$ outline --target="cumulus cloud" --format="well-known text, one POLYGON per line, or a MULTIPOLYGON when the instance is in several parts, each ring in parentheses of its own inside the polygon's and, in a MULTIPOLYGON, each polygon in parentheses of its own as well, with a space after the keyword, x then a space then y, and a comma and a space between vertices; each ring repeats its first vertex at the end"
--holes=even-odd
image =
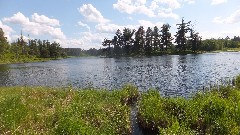
POLYGON ((153 0, 152 2, 159 4, 162 6, 165 5, 169 8, 174 9, 180 8, 181 6, 181 5, 178 0, 153 0))
POLYGON ((61 43, 63 47, 68 48, 80 48, 84 49, 95 48, 100 48, 101 44, 101 43, 105 37, 108 37, 108 34, 100 33, 87 32, 83 32, 78 36, 81 36, 77 39, 68 39, 61 42, 59 43, 61 43))
POLYGON ((118 29, 122 29, 123 27, 124 26, 120 26, 115 24, 99 24, 95 26, 95 27, 98 32, 105 33, 115 33, 118 29))
POLYGON ((237 28, 233 30, 229 30, 215 31, 216 32, 210 31, 206 31, 198 32, 201 34, 199 35, 203 37, 203 39, 207 39, 216 38, 214 39, 222 38, 226 38, 227 36, 231 38, 232 38, 237 35, 240 35, 240 29, 238 28, 237 28))
POLYGON ((4 23, 5 22, 11 22, 9 23, 24 25, 26 23, 31 22, 28 20, 30 19, 26 17, 20 12, 17 13, 12 16, 13 17, 3 18, 4 23))
POLYGON ((148 16, 149 17, 157 17, 168 18, 179 19, 179 16, 175 13, 172 11, 175 9, 177 9, 181 7, 182 5, 182 3, 186 3, 191 4, 195 3, 195 0, 153 0, 149 2, 147 2, 144 0, 118 0, 117 3, 113 4, 113 8, 119 11, 120 12, 130 14, 143 14, 148 16))
POLYGON ((140 25, 140 26, 144 26, 145 28, 150 27, 158 26, 159 28, 164 24, 161 22, 153 23, 149 21, 144 20, 140 20, 138 21, 140 25))
POLYGON ((95 27, 97 31, 97 32, 102 33, 114 34, 118 29, 121 30, 123 30, 125 28, 136 29, 136 30, 141 26, 143 26, 145 28, 157 26, 160 28, 163 24, 162 22, 153 23, 149 21, 145 20, 138 20, 138 24, 136 25, 119 25, 110 23, 106 24, 99 24, 95 26, 95 27))
POLYGON ((229 0, 212 0, 211 5, 216 5, 225 3, 229 0))
POLYGON ((90 30, 90 29, 89 25, 84 23, 81 21, 80 22, 79 20, 78 25, 84 27, 88 29, 89 32, 90 30))
POLYGON ((118 0, 116 4, 113 4, 114 9, 116 9, 121 12, 124 12, 128 14, 138 13, 139 14, 144 14, 150 17, 154 17, 155 16, 153 11, 149 8, 145 6, 146 1, 136 0, 118 0))
POLYGON ((184 2, 187 2, 189 4, 194 4, 195 2, 195 0, 184 0, 184 2))
POLYGON ((7 17, 2 20, 7 23, 17 24, 21 26, 23 31, 28 33, 39 36, 37 35, 45 35, 45 34, 49 35, 53 38, 61 39, 65 39, 66 37, 62 31, 61 32, 61 28, 56 27, 52 27, 59 24, 59 21, 55 19, 50 19, 47 17, 43 15, 33 14, 32 19, 31 21, 28 17, 26 17, 20 12, 18 12, 11 17, 7 17), (46 20, 50 20, 51 21, 56 23, 54 24, 52 24, 46 23, 46 20), (44 20, 41 20, 42 19, 44 20))
POLYGON ((104 23, 109 22, 109 20, 104 18, 100 12, 101 11, 99 11, 91 4, 85 4, 78 9, 78 10, 87 20, 91 22, 104 23))
POLYGON ((35 12, 32 16, 32 21, 37 23, 44 24, 51 26, 60 26, 59 20, 55 19, 48 18, 47 16, 43 15, 39 15, 36 13, 35 12))
POLYGON ((235 11, 233 14, 229 15, 231 16, 226 17, 218 16, 220 17, 215 17, 213 20, 214 23, 229 24, 235 24, 240 22, 240 10, 235 11))

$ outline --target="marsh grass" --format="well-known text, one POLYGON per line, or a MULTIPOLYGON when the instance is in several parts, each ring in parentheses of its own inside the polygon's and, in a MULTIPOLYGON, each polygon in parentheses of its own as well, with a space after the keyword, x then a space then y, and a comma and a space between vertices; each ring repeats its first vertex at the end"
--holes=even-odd
POLYGON ((109 91, 107 90, 97 90, 91 87, 80 90, 74 89, 72 87, 62 88, 36 87, 0 87, 0 134, 84 134, 88 135, 109 134, 131 134, 131 114, 130 107, 136 100, 138 111, 137 116, 140 126, 151 131, 158 134, 193 135, 198 134, 203 135, 207 134, 214 135, 236 135, 240 133, 240 100, 239 77, 236 78, 236 87, 221 87, 218 89, 214 89, 205 93, 198 93, 194 96, 188 99, 180 97, 171 98, 161 97, 158 90, 150 90, 144 93, 139 94, 137 88, 129 85, 124 86, 122 89, 109 91))
POLYGON ((31 56, 19 55, 19 57, 16 57, 16 56, 12 54, 10 54, 6 55, 4 58, 0 58, 0 64, 4 64, 17 63, 22 63, 37 62, 43 62, 51 60, 57 60, 54 58, 40 58, 35 56, 31 56))
POLYGON ((137 98, 138 92, 136 88, 131 86, 125 86, 123 89, 110 92, 106 90, 95 90, 91 89, 87 90, 74 90, 71 88, 62 88, 30 87, 0 87, 0 134, 87 134, 131 134, 130 111, 129 107, 127 106, 129 99, 137 98))
POLYGON ((151 90, 146 93, 142 94, 141 99, 138 103, 139 106, 138 119, 141 126, 147 129, 156 130, 160 134, 175 134, 180 135, 182 134, 187 135, 198 134, 203 135, 207 134, 216 135, 225 135, 227 134, 236 135, 240 133, 240 93, 239 89, 230 87, 221 87, 218 91, 217 89, 206 93, 197 93, 193 98, 185 99, 180 97, 176 98, 164 98, 160 96, 158 91, 151 90))

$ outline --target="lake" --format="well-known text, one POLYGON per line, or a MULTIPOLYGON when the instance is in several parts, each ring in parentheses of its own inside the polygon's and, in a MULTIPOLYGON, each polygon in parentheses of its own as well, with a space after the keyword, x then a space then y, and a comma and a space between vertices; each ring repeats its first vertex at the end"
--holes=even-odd
POLYGON ((123 57, 125 58, 100 58, 96 57, 82 58, 70 58, 66 59, 35 63, 14 64, 0 65, 0 86, 14 86, 18 85, 23 86, 51 86, 62 87, 70 86, 80 88, 92 87, 97 88, 105 88, 110 90, 121 87, 125 84, 133 84, 138 87, 140 91, 145 91, 151 88, 158 89, 163 96, 188 96, 194 93, 198 90, 206 89, 212 85, 224 84, 231 79, 240 73, 240 52, 224 52, 222 53, 208 53, 196 55, 171 55, 151 57, 131 58, 123 57))

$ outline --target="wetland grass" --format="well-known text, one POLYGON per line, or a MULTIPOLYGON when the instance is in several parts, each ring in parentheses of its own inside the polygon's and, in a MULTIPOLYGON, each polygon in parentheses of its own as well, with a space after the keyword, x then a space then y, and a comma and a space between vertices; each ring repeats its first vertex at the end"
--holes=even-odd
POLYGON ((228 87, 222 87, 218 90, 212 90, 206 93, 199 93, 191 98, 187 99, 181 97, 175 98, 164 98, 160 96, 158 91, 151 90, 141 95, 141 99, 138 103, 139 107, 138 114, 138 119, 139 123, 143 128, 152 130, 157 132, 157 134, 178 135, 196 135, 198 134, 203 135, 207 134, 212 135, 238 135, 240 132, 240 89, 236 88, 228 87))
POLYGON ((73 90, 70 88, 65 89, 37 87, 0 87, 0 134, 88 134, 131 134, 130 111, 129 107, 127 105, 130 100, 138 96, 138 92, 136 88, 131 86, 125 86, 123 89, 114 91, 88 89, 84 90, 73 90))
POLYGON ((203 135, 207 134, 214 135, 238 135, 240 132, 240 75, 235 80, 236 87, 221 87, 218 89, 213 89, 204 93, 198 93, 191 98, 175 97, 173 98, 161 97, 158 90, 150 90, 140 94, 136 87, 128 85, 119 90, 107 91, 109 90, 97 90, 92 88, 88 88, 80 90, 69 88, 30 87, 22 87, 18 86, 12 87, 0 87, 0 134, 84 134, 88 135, 107 134, 115 135, 120 134, 132 135, 131 114, 130 106, 137 101, 137 119, 138 123, 143 130, 145 129, 153 133, 163 135, 183 135, 194 135, 198 134, 203 135))

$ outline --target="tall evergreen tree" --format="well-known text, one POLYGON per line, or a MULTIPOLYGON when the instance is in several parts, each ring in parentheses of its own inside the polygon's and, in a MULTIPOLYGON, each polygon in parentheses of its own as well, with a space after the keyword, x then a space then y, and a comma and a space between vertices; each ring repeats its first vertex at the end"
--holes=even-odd
POLYGON ((109 57, 111 57, 111 47, 112 41, 108 39, 105 38, 103 42, 102 43, 103 46, 107 46, 107 49, 104 51, 106 51, 106 55, 109 57))
POLYGON ((158 27, 156 25, 153 30, 152 37, 152 42, 153 54, 156 54, 160 46, 160 36, 162 36, 158 33, 160 32, 158 27))
POLYGON ((124 28, 123 33, 123 50, 125 54, 126 55, 130 55, 131 51, 132 50, 130 50, 132 46, 133 40, 132 36, 134 35, 135 31, 136 30, 132 30, 128 28, 124 28))
POLYGON ((172 39, 171 34, 169 31, 171 26, 168 24, 163 24, 161 31, 161 36, 160 43, 161 41, 160 47, 161 51, 168 51, 166 50, 170 49, 170 47, 172 44, 173 37, 172 39))
POLYGON ((190 31, 190 39, 191 49, 193 53, 195 53, 199 50, 201 43, 201 37, 199 37, 199 33, 195 32, 192 28, 190 31))
POLYGON ((29 40, 29 49, 30 47, 29 52, 30 55, 34 55, 39 57, 40 54, 37 42, 37 39, 33 40, 34 39, 29 40))
POLYGON ((146 42, 144 48, 145 54, 147 55, 151 55, 152 53, 152 40, 153 32, 151 28, 149 26, 146 32, 146 42))
POLYGON ((114 45, 113 51, 113 55, 117 57, 119 57, 121 55, 122 51, 121 46, 122 46, 123 38, 121 30, 118 29, 115 34, 117 35, 113 37, 115 38, 112 40, 113 47, 114 45))
POLYGON ((134 48, 133 51, 134 49, 134 54, 141 55, 142 55, 144 51, 145 37, 144 38, 145 33, 144 28, 143 26, 140 26, 138 30, 137 30, 135 34, 134 48))
POLYGON ((21 30, 21 33, 20 38, 17 39, 17 43, 19 47, 20 50, 19 51, 20 55, 28 55, 28 49, 27 42, 24 40, 23 35, 21 30))
POLYGON ((183 52, 185 52, 186 51, 187 41, 186 33, 190 30, 189 26, 190 26, 191 21, 190 21, 186 23, 184 23, 184 19, 182 17, 182 23, 180 24, 178 24, 176 25, 180 27, 177 28, 178 30, 175 36, 176 38, 175 43, 177 43, 177 47, 178 51, 183 52))

